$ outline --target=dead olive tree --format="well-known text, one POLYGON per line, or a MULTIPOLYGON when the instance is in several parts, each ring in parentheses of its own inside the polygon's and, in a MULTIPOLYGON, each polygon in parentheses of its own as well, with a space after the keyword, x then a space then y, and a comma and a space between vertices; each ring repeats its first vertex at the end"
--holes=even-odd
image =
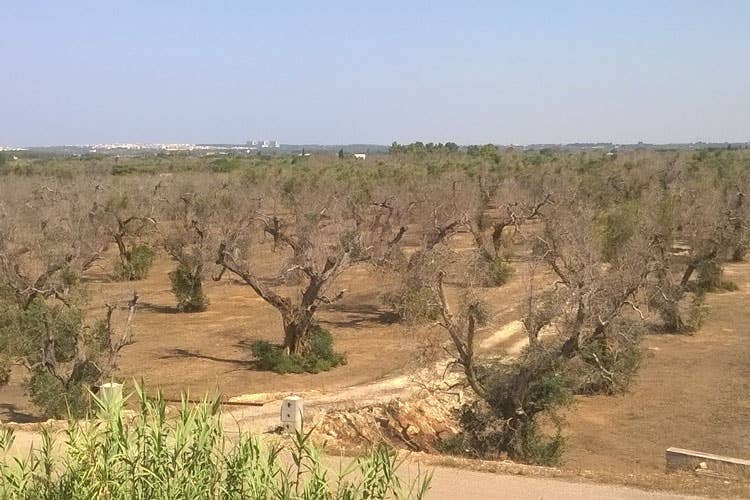
POLYGON ((630 328, 629 315, 639 316, 639 298, 652 269, 652 246, 646 234, 635 235, 614 261, 607 261, 596 234, 596 211, 585 207, 575 193, 567 193, 548 210, 540 214, 546 228, 538 238, 543 249, 536 264, 548 267, 558 280, 551 289, 546 287, 539 291, 530 286, 523 321, 528 339, 528 347, 515 359, 508 361, 482 359, 474 348, 478 325, 483 317, 482 308, 477 300, 466 300, 455 312, 446 299, 441 273, 435 287, 440 298, 443 328, 447 331, 456 355, 455 361, 461 367, 477 399, 462 410, 461 419, 463 431, 460 446, 483 456, 497 456, 504 453, 514 459, 536 463, 551 464, 559 461, 563 448, 563 440, 555 410, 569 401, 575 390, 592 390, 592 381, 596 381, 598 390, 609 392, 625 382, 635 369, 630 360, 623 364, 626 349, 637 349, 637 328, 630 328), (539 426, 539 416, 545 416, 558 425, 558 432, 546 437, 539 426), (581 374, 576 365, 586 366, 584 388, 575 379, 581 374))
POLYGON ((184 312, 204 311, 208 306, 208 300, 203 289, 203 282, 210 274, 216 258, 215 254, 220 236, 219 232, 220 222, 218 218, 223 212, 226 197, 231 196, 224 185, 203 178, 202 186, 190 185, 180 185, 172 188, 166 200, 165 216, 170 221, 162 226, 163 235, 162 239, 165 250, 177 266, 169 275, 173 293, 177 299, 177 309, 184 312))
POLYGON ((114 306, 109 306, 104 320, 92 324, 85 319, 86 295, 79 283, 82 275, 99 257, 106 247, 107 236, 92 216, 89 198, 81 190, 81 186, 49 185, 27 192, 23 185, 15 186, 21 194, 9 195, 0 206, 0 342, 6 367, 10 364, 24 366, 28 372, 27 386, 33 402, 48 416, 64 417, 69 411, 78 416, 87 410, 89 388, 109 376, 114 369, 119 351, 131 339, 130 326, 138 297, 132 299, 124 330, 116 332, 113 322, 114 306))
POLYGON ((522 226, 539 218, 542 208, 551 202, 551 194, 547 194, 536 200, 517 182, 507 181, 499 183, 479 176, 475 188, 475 197, 467 219, 467 226, 473 237, 477 254, 477 265, 484 268, 481 272, 487 279, 486 283, 495 286, 505 284, 514 270, 507 261, 508 257, 504 242, 508 237, 507 232, 512 231, 514 235, 521 234, 522 226))
POLYGON ((144 279, 148 274, 153 262, 154 252, 149 240, 156 227, 155 206, 161 184, 154 185, 127 180, 119 183, 98 185, 96 191, 98 202, 92 214, 106 230, 117 249, 117 259, 114 265, 113 275, 117 280, 132 281, 144 279))
POLYGON ((665 329, 677 332, 690 331, 700 326, 704 315, 703 304, 705 292, 729 285, 722 279, 722 265, 730 256, 733 238, 737 235, 738 216, 733 211, 736 201, 724 196, 718 190, 706 189, 704 182, 693 183, 683 182, 673 184, 651 193, 647 201, 648 211, 651 217, 649 222, 655 235, 658 254, 657 264, 651 285, 650 306, 660 314, 665 329), (683 300, 690 294, 692 299, 686 315, 683 300))
POLYGON ((473 195, 466 178, 460 175, 446 175, 435 178, 427 179, 420 185, 401 196, 411 200, 408 220, 415 228, 420 240, 410 254, 386 268, 398 276, 399 285, 396 291, 385 295, 385 300, 401 320, 411 323, 420 323, 437 320, 440 315, 440 304, 428 277, 436 275, 435 257, 444 253, 450 240, 461 232, 466 232, 473 195))
POLYGON ((107 247, 106 235, 95 216, 96 204, 90 201, 90 193, 82 190, 81 186, 71 187, 48 184, 32 188, 19 181, 19 185, 5 187, 7 191, 0 203, 0 275, 4 286, 13 292, 19 307, 26 308, 34 298, 64 297, 68 290, 78 284, 82 274, 98 260, 107 247))
MULTIPOLYGON (((382 231, 395 230, 388 236, 386 245, 394 246, 401 240, 401 226, 381 222, 391 209, 388 204, 378 205, 367 202, 367 207, 353 210, 345 191, 332 184, 319 184, 311 182, 310 184, 298 184, 292 191, 287 184, 274 193, 274 185, 267 189, 270 195, 256 202, 255 207, 244 209, 245 216, 238 218, 224 228, 224 239, 220 245, 216 263, 238 277, 267 303, 275 308, 281 316, 284 335, 280 355, 284 357, 309 357, 317 344, 312 333, 331 336, 317 327, 314 320, 320 305, 333 303, 343 296, 343 291, 333 291, 336 280, 354 261, 366 259, 375 252, 373 235, 382 231), (281 271, 274 275, 264 277, 254 264, 258 263, 258 257, 272 250, 282 261, 281 271), (260 244, 262 234, 270 237, 271 249, 260 244), (295 287, 290 293, 285 293, 283 287, 295 287), (382 218, 379 224, 372 220, 378 217, 382 218), (248 242, 256 242, 252 248, 248 242)), ((337 356, 334 365, 342 360, 337 356)), ((321 343, 330 343, 330 338, 321 343)))
POLYGON ((419 208, 420 213, 416 215, 423 226, 423 234, 422 251, 429 251, 439 245, 444 243, 460 231, 464 230, 468 220, 472 194, 465 177, 456 175, 446 175, 446 176, 435 179, 424 187, 419 208))

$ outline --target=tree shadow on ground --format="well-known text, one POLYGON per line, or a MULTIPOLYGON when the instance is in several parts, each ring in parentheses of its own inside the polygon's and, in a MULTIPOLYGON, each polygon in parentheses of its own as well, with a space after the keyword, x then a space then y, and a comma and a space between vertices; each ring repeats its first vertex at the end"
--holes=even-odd
POLYGON ((175 348, 170 350, 167 354, 160 356, 160 359, 191 358, 206 360, 221 363, 230 364, 247 367, 251 367, 255 363, 249 359, 242 359, 214 356, 181 348, 175 348))
POLYGON ((346 319, 339 319, 321 318, 319 323, 330 325, 335 327, 352 328, 356 328, 363 327, 369 324, 389 325, 397 322, 399 318, 394 312, 383 309, 375 305, 367 304, 333 304, 326 309, 330 311, 345 314, 350 317, 346 319))
POLYGON ((139 302, 137 306, 138 309, 157 313, 170 314, 176 314, 180 313, 176 306, 172 306, 155 304, 147 302, 139 302))
POLYGON ((8 403, 2 403, 0 406, 0 414, 2 417, 2 421, 9 421, 17 423, 32 423, 43 422, 45 418, 22 411, 20 411, 16 405, 8 403))

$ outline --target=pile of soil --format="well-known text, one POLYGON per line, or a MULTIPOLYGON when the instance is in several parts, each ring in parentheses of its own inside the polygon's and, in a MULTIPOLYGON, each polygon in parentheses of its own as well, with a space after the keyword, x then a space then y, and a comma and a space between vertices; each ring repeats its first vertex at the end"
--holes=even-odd
POLYGON ((427 396, 407 401, 396 399, 359 408, 346 408, 322 410, 315 417, 315 436, 318 441, 332 441, 344 447, 368 446, 384 442, 394 447, 430 453, 438 452, 442 441, 458 433, 457 411, 461 405, 460 395, 445 393, 434 393, 427 396))

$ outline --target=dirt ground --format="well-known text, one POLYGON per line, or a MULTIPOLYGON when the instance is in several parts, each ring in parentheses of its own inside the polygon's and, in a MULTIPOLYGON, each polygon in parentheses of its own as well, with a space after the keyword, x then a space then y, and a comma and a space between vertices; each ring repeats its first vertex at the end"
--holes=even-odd
MULTIPOLYGON (((277 311, 262 300, 248 287, 226 274, 220 282, 205 280, 204 287, 211 304, 206 312, 186 314, 177 312, 167 275, 175 266, 167 257, 159 255, 146 280, 127 283, 112 282, 108 272, 111 268, 112 255, 86 274, 85 280, 91 303, 89 314, 92 319, 103 314, 105 303, 115 301, 125 304, 135 289, 141 298, 134 322, 135 342, 122 350, 116 377, 127 382, 142 379, 148 388, 160 388, 168 398, 178 398, 184 389, 197 398, 218 389, 226 398, 251 393, 307 391, 334 391, 374 381, 416 367, 429 331, 395 323, 395 318, 382 299, 383 294, 391 289, 393 278, 365 264, 359 264, 347 270, 333 286, 345 290, 344 299, 329 306, 322 306, 317 317, 321 324, 332 332, 336 349, 346 355, 348 364, 327 372, 316 374, 275 374, 254 369, 249 345, 256 340, 282 341, 281 319, 277 311)), ((506 287, 482 289, 492 307, 493 319, 485 330, 490 334, 494 327, 515 319, 513 312, 523 293, 525 266, 519 266, 519 271, 506 287)), ((38 419, 22 388, 24 372, 17 370, 8 386, 0 387, 0 421, 30 422, 38 419)), ((261 272, 271 275, 279 269, 280 262, 265 246, 261 272)), ((470 248, 469 235, 459 235, 453 242, 458 251, 470 248)))
MULTIPOLYGON (((320 321, 333 332, 337 348, 348 356, 348 365, 317 375, 281 375, 253 370, 249 345, 254 339, 280 340, 280 320, 276 311, 254 295, 248 288, 227 278, 206 285, 212 303, 208 311, 195 314, 177 314, 166 276, 172 266, 166 258, 159 258, 148 280, 135 283, 111 283, 103 272, 89 276, 89 289, 95 305, 117 298, 124 300, 135 287, 141 296, 141 306, 136 319, 137 341, 123 351, 119 375, 121 379, 143 378, 150 387, 159 386, 172 398, 185 388, 197 396, 218 387, 227 397, 250 393, 314 390, 342 395, 350 388, 409 371, 419 357, 414 329, 394 323, 387 307, 382 304, 381 294, 390 287, 387 277, 364 266, 353 267, 343 276, 338 286, 347 290, 343 301, 320 311, 320 321)), ((725 276, 739 284, 739 291, 708 295, 710 311, 704 327, 693 335, 649 335, 644 341, 644 358, 638 376, 626 395, 611 397, 581 397, 566 415, 565 432, 569 440, 564 467, 566 473, 588 477, 610 477, 618 483, 631 476, 640 487, 664 480, 664 451, 671 446, 750 459, 750 263, 727 265, 725 276)), ((518 324, 518 307, 525 290, 527 265, 518 263, 516 274, 505 287, 482 290, 492 307, 492 318, 478 339, 482 348, 510 353, 522 346, 524 338, 518 324)), ((21 377, 16 376, 12 384, 0 390, 0 420, 31 421, 36 417, 20 386, 21 377)))
POLYGON ((627 394, 615 397, 581 397, 567 414, 565 427, 568 438, 565 467, 572 470, 637 475, 664 471, 665 450, 671 446, 749 459, 750 450, 750 263, 727 265, 726 277, 739 285, 740 291, 708 294, 709 315, 704 326, 693 335, 657 335, 647 337, 644 343, 644 359, 636 380, 627 394))
MULTIPOLYGON (((373 380, 405 367, 411 358, 411 353, 400 341, 405 334, 400 326, 393 324, 392 319, 379 297, 381 290, 373 273, 363 266, 350 269, 341 279, 340 286, 349 290, 344 299, 320 314, 321 323, 333 332, 336 348, 347 355, 348 365, 329 372, 313 375, 278 375, 253 369, 250 345, 255 340, 281 341, 282 335, 280 317, 275 309, 256 296, 251 289, 226 277, 220 282, 207 282, 206 291, 211 303, 206 312, 186 314, 177 312, 167 275, 173 266, 166 258, 159 258, 146 281, 130 283, 111 283, 105 275, 93 276, 88 285, 93 303, 90 314, 94 317, 99 310, 95 305, 114 300, 126 300, 136 289, 141 298, 134 323, 135 342, 122 350, 117 377, 123 380, 143 379, 148 387, 160 387, 168 397, 178 398, 182 390, 187 390, 197 398, 218 388, 227 396, 249 393, 307 389, 330 390, 373 380)), ((0 389, 0 420, 31 418, 33 411, 25 399, 19 384, 22 375, 19 371, 10 385, 0 389)))

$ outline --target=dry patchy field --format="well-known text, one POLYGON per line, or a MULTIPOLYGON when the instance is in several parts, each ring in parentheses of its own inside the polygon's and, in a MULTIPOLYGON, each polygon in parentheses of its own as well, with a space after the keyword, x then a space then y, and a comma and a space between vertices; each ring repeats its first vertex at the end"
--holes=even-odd
POLYGON ((626 394, 619 396, 580 397, 571 411, 567 412, 565 428, 569 439, 565 459, 566 469, 637 475, 664 471, 664 451, 672 446, 750 459, 750 306, 750 263, 726 265, 726 276, 737 283, 741 289, 734 292, 710 294, 708 300, 710 312, 704 326, 693 335, 654 335, 647 337, 644 343, 644 360, 634 383, 626 394))

